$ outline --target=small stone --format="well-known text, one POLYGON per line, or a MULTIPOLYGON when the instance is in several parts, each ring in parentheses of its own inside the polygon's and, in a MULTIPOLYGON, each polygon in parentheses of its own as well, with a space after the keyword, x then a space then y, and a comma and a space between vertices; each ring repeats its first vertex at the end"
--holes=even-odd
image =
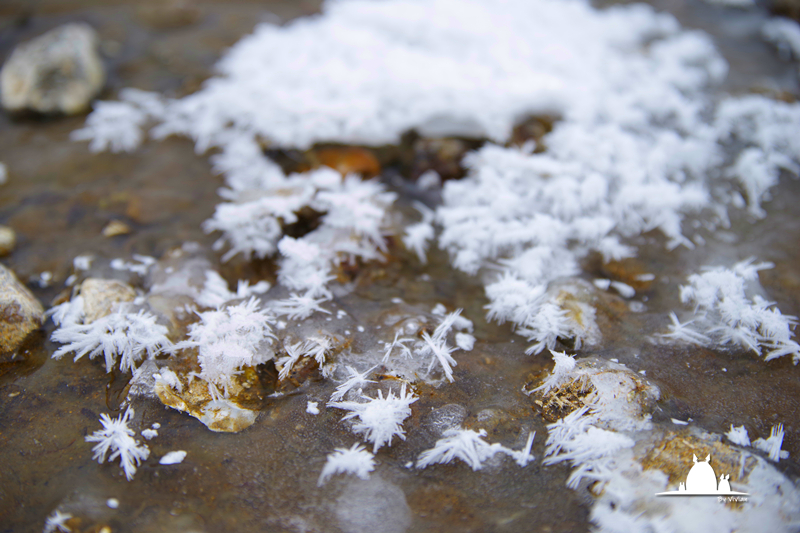
POLYGON ((143 22, 154 29, 163 30, 176 29, 194 24, 201 18, 201 10, 189 0, 161 0, 142 3, 137 10, 138 18, 143 22))
POLYGON ((0 264, 0 352, 7 352, 15 350, 30 333, 42 326, 44 310, 41 304, 24 285, 20 283, 14 273, 0 264))
POLYGON ((107 237, 111 237, 121 235, 125 235, 131 233, 132 229, 128 225, 123 222, 117 220, 113 220, 108 223, 102 231, 103 236, 107 237))
MULTIPOLYGON (((248 371, 235 376, 229 388, 231 398, 221 398, 211 395, 208 384, 202 380, 196 379, 189 383, 181 383, 181 390, 177 390, 165 379, 156 379, 154 389, 156 395, 163 404, 176 410, 186 413, 202 422, 210 431, 219 432, 235 433, 252 426, 260 412, 242 407, 238 402, 238 398, 244 390, 241 381, 246 380, 248 371)), ((162 372, 169 372, 162 369, 162 372)), ((251 370, 250 374, 255 375, 251 370)))
POLYGON ((10 254, 15 247, 16 243, 16 235, 13 229, 6 226, 0 226, 0 256, 4 256, 10 254))
POLYGON ((370 178, 380 174, 381 170, 380 164, 374 153, 367 149, 358 147, 337 147, 335 148, 323 148, 316 151, 315 156, 320 165, 329 167, 339 171, 342 175, 346 175, 350 173, 357 173, 366 178, 370 178))
POLYGON ((44 114, 63 113, 68 115, 80 113, 88 109, 92 100, 105 85, 105 72, 98 50, 98 37, 90 26, 80 23, 71 23, 59 27, 35 39, 16 47, 0 72, 0 92, 4 109, 13 112, 19 112, 27 109, 44 114))
POLYGON ((81 285, 80 293, 84 301, 84 310, 85 318, 84 322, 88 324, 113 312, 119 303, 133 301, 136 296, 135 290, 121 281, 95 278, 87 278, 81 285))

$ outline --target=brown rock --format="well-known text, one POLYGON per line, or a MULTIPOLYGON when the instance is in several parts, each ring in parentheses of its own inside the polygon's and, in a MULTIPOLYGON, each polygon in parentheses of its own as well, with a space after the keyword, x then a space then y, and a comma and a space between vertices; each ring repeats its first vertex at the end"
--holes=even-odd
POLYGON ((644 292, 649 290, 655 277, 645 269, 644 265, 639 261, 633 258, 629 258, 618 261, 610 261, 602 265, 602 272, 611 279, 621 281, 635 289, 638 292, 644 292))
POLYGON ((7 352, 15 350, 31 332, 42 326, 44 310, 41 304, 24 285, 20 283, 14 273, 0 264, 0 352, 7 352))

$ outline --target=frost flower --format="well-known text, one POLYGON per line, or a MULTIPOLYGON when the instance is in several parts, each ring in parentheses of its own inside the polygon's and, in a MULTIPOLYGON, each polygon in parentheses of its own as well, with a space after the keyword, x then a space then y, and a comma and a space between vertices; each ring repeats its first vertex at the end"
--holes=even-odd
POLYGON ((102 464, 106 459, 106 455, 110 452, 109 461, 113 461, 119 457, 121 465, 129 482, 132 479, 141 461, 148 458, 150 452, 148 447, 144 444, 140 445, 133 437, 135 433, 127 425, 134 413, 132 409, 128 408, 125 413, 113 420, 106 414, 101 415, 102 430, 98 430, 84 439, 88 442, 98 442, 93 448, 93 458, 102 464))
POLYGON ((705 345, 712 339, 722 345, 735 344, 761 354, 766 349, 765 361, 792 354, 794 364, 800 363, 800 345, 794 339, 793 327, 798 323, 795 317, 784 315, 769 302, 757 294, 751 298, 747 293, 757 289, 758 271, 774 267, 771 263, 754 263, 754 259, 750 258, 735 265, 731 268, 706 268, 704 273, 689 275, 689 284, 680 288, 681 301, 685 304, 694 305, 695 326, 705 332, 698 332, 688 328, 688 323, 682 325, 672 313, 669 335, 662 335, 705 345))
POLYGON ((521 466, 525 466, 534 459, 530 452, 536 432, 529 433, 524 450, 516 451, 505 447, 498 443, 489 444, 482 439, 488 434, 482 429, 477 432, 470 429, 448 429, 444 434, 444 438, 438 440, 433 448, 422 453, 416 464, 417 468, 425 468, 432 464, 447 464, 457 458, 466 463, 475 471, 481 469, 484 462, 498 453, 503 453, 512 457, 521 466))
POLYGON ((373 443, 373 454, 383 445, 390 445, 394 436, 398 436, 401 440, 405 440, 405 432, 402 426, 403 421, 411 415, 410 404, 415 402, 418 398, 412 394, 407 393, 405 384, 403 384, 397 397, 391 390, 385 398, 379 389, 377 399, 362 395, 366 402, 343 401, 330 403, 329 406, 351 411, 342 420, 358 418, 353 427, 354 433, 363 434, 365 439, 373 443))
POLYGON ((752 446, 768 454, 769 459, 774 462, 777 462, 781 459, 785 459, 789 457, 789 453, 781 449, 784 437, 784 433, 783 424, 779 424, 772 427, 770 437, 766 439, 760 438, 753 441, 752 446))
POLYGON ((62 307, 66 305, 72 306, 72 302, 64 304, 54 311, 53 318, 62 326, 53 332, 51 339, 64 345, 53 354, 53 358, 58 359, 71 352, 75 353, 75 361, 88 354, 91 360, 103 353, 107 372, 111 372, 119 359, 121 372, 133 371, 145 355, 150 358, 171 348, 172 344, 166 336, 168 329, 157 323, 155 316, 142 310, 136 314, 119 311, 100 318, 88 324, 79 323, 74 309, 62 307))
POLYGON ((228 386, 232 377, 247 366, 253 366, 264 363, 273 357, 273 352, 267 345, 274 337, 270 326, 274 319, 264 311, 258 309, 258 300, 252 296, 248 301, 221 309, 199 313, 200 321, 189 326, 189 339, 177 344, 176 348, 197 348, 201 369, 200 377, 213 385, 228 386))
POLYGON ((373 471, 375 466, 374 455, 368 451, 360 444, 356 443, 350 449, 344 448, 336 448, 334 452, 328 455, 326 463, 320 475, 318 482, 318 486, 322 486, 333 475, 341 473, 346 473, 353 474, 362 479, 368 479, 369 472, 373 471))
POLYGON ((65 523, 73 517, 70 513, 63 513, 57 510, 56 510, 46 519, 43 533, 53 533, 57 532, 62 533, 67 533, 72 531, 70 527, 65 523))

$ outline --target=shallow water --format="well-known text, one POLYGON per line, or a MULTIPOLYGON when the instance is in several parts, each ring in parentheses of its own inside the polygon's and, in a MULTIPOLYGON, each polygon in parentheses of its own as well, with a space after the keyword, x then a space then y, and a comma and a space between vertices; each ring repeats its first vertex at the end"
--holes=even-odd
MULTIPOLYGON (((255 425, 238 434, 213 434, 196 420, 150 400, 136 400, 135 429, 161 423, 158 437, 149 442, 151 457, 128 483, 116 463, 97 465, 84 437, 99 428, 99 414, 117 412, 125 384, 124 376, 107 375, 99 361, 52 361, 51 323, 29 341, 25 359, 0 365, 0 531, 38 531, 56 506, 81 518, 80 531, 97 531, 106 524, 114 531, 372 531, 403 523, 412 531, 588 531, 588 507, 579 493, 566 489, 567 465, 544 467, 538 460, 523 469, 503 460, 475 473, 460 463, 411 472, 404 466, 437 439, 426 424, 431 410, 454 402, 467 408, 466 426, 487 428, 489 441, 519 449, 529 429, 537 431, 533 453, 542 458, 546 429, 531 400, 519 390, 552 364, 548 355, 526 356, 524 339, 512 334, 510 326, 486 322, 481 281, 450 269, 444 252, 432 251, 425 267, 395 243, 386 264, 368 265, 359 274, 355 290, 333 302, 351 316, 335 328, 373 332, 394 297, 427 312, 436 303, 460 309, 475 323, 476 348, 459 354, 455 383, 437 388, 422 385, 405 428, 410 438, 380 452, 378 468, 367 485, 339 475, 319 489, 316 480, 330 450, 356 442, 336 409, 323 409, 317 417, 306 413, 306 401, 327 402, 334 384, 312 378, 287 397, 265 400, 255 425), (189 452, 183 464, 162 467, 155 459, 176 448, 189 452), (118 510, 105 505, 108 497, 121 500, 118 510)), ((0 222, 15 229, 20 243, 5 261, 47 306, 62 293, 74 256, 89 253, 107 259, 138 253, 157 257, 186 241, 195 241, 208 250, 216 237, 204 234, 199 225, 213 213, 221 180, 185 138, 147 143, 133 155, 94 154, 68 138, 84 118, 14 120, 0 114, 0 158, 10 169, 9 182, 0 188, 0 222), (100 231, 111 220, 121 220, 133 227, 130 235, 105 238, 100 231), (53 272, 50 286, 39 286, 40 273, 53 272)), ((659 235, 647 234, 638 239, 640 269, 658 276, 651 289, 636 296, 646 307, 635 314, 620 297, 608 293, 595 302, 604 339, 600 347, 580 350, 578 355, 617 359, 635 371, 643 371, 663 392, 653 420, 668 427, 674 417, 718 433, 743 423, 756 435, 767 435, 772 424, 785 423, 784 447, 792 456, 776 466, 796 478, 800 448, 800 371, 787 357, 767 363, 750 354, 655 344, 644 332, 663 331, 668 311, 680 308, 676 287, 703 264, 732 262, 752 255, 777 267, 761 273, 761 284, 784 314, 800 315, 800 181, 785 178, 773 191, 766 220, 754 221, 739 212, 727 234, 704 234, 706 246, 667 252, 659 235)), ((134 3, 41 2, 33 9, 12 2, 0 8, 0 57, 6 57, 16 43, 69 20, 89 20, 106 43, 111 76, 105 98, 128 86, 182 95, 197 89, 223 50, 260 21, 276 16, 284 20, 314 12, 317 2, 208 2, 184 25, 165 29, 156 22, 173 15, 139 10, 134 3)), ((732 67, 725 90, 736 93, 757 89, 798 95, 796 66, 783 62, 755 34, 764 14, 717 9, 697 2, 656 2, 656 7, 674 12, 684 25, 709 31, 732 67)), ((267 261, 251 262, 235 259, 220 270, 227 279, 274 279, 274 267, 267 261)), ((401 193, 400 209, 408 211, 414 188, 386 177, 387 184, 401 193)), ((366 349, 375 342, 370 333, 353 333, 355 346, 366 349)), ((585 279, 605 276, 600 266, 587 260, 585 279)))

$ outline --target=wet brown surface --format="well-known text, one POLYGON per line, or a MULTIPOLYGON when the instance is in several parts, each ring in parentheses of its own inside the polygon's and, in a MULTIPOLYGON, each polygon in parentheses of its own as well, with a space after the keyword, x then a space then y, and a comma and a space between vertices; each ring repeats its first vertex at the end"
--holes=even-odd
MULTIPOLYGON (((337 531, 336 510, 352 488, 346 477, 335 477, 321 489, 315 485, 326 455, 335 447, 349 446, 357 440, 340 421, 341 411, 322 408, 334 387, 330 382, 309 378, 294 394, 267 402, 253 426, 237 434, 213 434, 196 420, 153 401, 137 401, 133 426, 139 430, 160 422, 159 436, 149 442, 152 454, 129 484, 116 463, 97 465, 84 437, 99 428, 100 413, 116 414, 125 379, 107 375, 99 361, 50 360, 56 347, 46 339, 54 327, 48 323, 43 334, 29 339, 24 359, 0 365, 0 532, 38 531, 54 508, 67 508, 81 521, 72 525, 84 532, 107 524, 114 531, 337 531), (183 464, 161 467, 156 459, 176 448, 189 452, 183 464), (314 417, 305 412, 307 400, 320 401, 321 415, 314 417), (120 499, 120 509, 112 510, 104 503, 111 497, 120 499)), ((476 349, 459 355, 453 386, 421 387, 406 426, 409 439, 381 451, 375 477, 382 486, 400 486, 413 519, 409 531, 588 531, 588 507, 565 484, 568 466, 542 467, 539 459, 523 469, 506 460, 476 473, 460 463, 413 472, 403 467, 437 439, 422 423, 432 409, 454 402, 467 408, 466 427, 489 429, 488 440, 519 449, 528 429, 537 431, 533 454, 543 457, 546 429, 531 400, 521 392, 529 377, 551 367, 549 355, 526 356, 524 339, 512 335, 510 326, 485 323, 485 300, 480 280, 451 270, 442 251, 431 250, 427 267, 395 244, 385 265, 371 265, 357 273, 357 291, 335 302, 366 327, 374 326, 392 297, 429 309, 437 301, 475 321, 476 349), (477 414, 487 409, 498 411, 490 427, 477 414)), ((213 213, 221 180, 186 138, 147 143, 133 154, 91 154, 84 143, 71 143, 69 133, 83 124, 83 117, 15 120, 0 114, 0 160, 9 165, 9 182, 0 187, 0 222, 18 232, 18 247, 4 261, 25 282, 48 270, 54 274, 50 287, 28 284, 46 306, 61 292, 74 256, 85 254, 129 259, 133 252, 160 257, 167 249, 194 240, 207 249, 216 238, 204 234, 199 225, 213 213), (131 227, 131 234, 104 238, 101 230, 114 219, 131 227)), ((735 245, 706 233, 707 246, 667 253, 658 234, 641 236, 638 268, 658 276, 637 298, 647 306, 643 313, 630 312, 626 301, 610 293, 596 299, 603 343, 578 353, 616 359, 655 382, 663 393, 653 419, 664 424, 677 417, 717 433, 745 423, 752 438, 768 436, 771 425, 784 422, 790 459, 777 465, 795 476, 800 448, 800 371, 787 357, 767 364, 751 353, 714 351, 652 343, 653 335, 665 331, 668 311, 681 309, 676 287, 704 264, 729 264, 752 255, 776 263, 776 269, 760 273, 764 290, 785 314, 800 315, 800 182, 786 179, 774 190, 766 221, 735 218, 730 232, 739 236, 735 245)), ((218 56, 260 20, 286 20, 315 11, 318 2, 204 2, 56 1, 24 2, 20 0, 0 4, 0 59, 6 58, 15 44, 67 21, 86 20, 100 33, 111 78, 103 97, 111 98, 124 86, 180 95, 194 91, 207 77, 218 56)), ((719 24, 719 11, 695 2, 659 2, 688 25, 711 31, 732 67, 727 89, 737 92, 763 87, 797 93, 796 69, 778 60, 772 50, 755 37, 736 38, 736 30, 760 15, 732 12, 719 24)), ((408 142, 409 153, 377 158, 399 162, 384 175, 413 174, 437 165, 459 175, 438 158, 438 146, 408 142)), ((227 278, 274 279, 270 261, 249 263, 236 259, 222 269, 227 278)), ((410 213, 410 199, 433 200, 404 184, 391 182, 402 194, 401 209, 410 213)), ((584 277, 623 276, 630 270, 595 266, 584 277)), ((371 159, 358 156, 358 163, 375 168, 371 159)))

